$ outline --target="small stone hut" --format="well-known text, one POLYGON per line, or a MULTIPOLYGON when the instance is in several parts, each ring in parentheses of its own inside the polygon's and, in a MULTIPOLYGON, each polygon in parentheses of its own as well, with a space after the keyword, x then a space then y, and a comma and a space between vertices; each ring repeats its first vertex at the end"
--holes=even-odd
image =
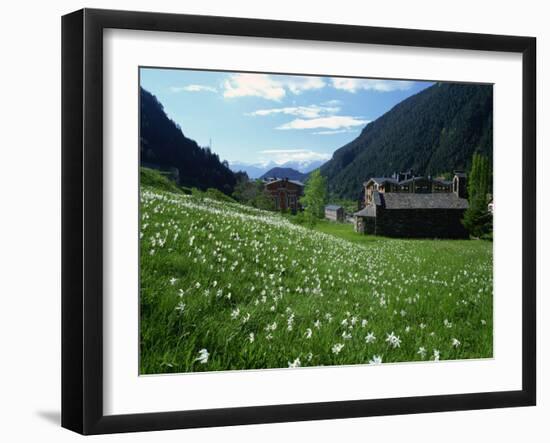
POLYGON ((343 222, 344 220, 344 209, 342 206, 336 205, 326 205, 325 208, 325 218, 332 221, 343 222))

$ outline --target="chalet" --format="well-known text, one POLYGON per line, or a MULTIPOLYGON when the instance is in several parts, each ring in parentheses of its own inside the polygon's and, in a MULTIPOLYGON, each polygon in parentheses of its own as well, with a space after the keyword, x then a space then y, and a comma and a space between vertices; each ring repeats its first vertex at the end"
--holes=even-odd
POLYGON ((363 206, 366 206, 372 202, 372 196, 375 191, 382 193, 392 192, 393 193, 449 193, 453 191, 453 182, 445 180, 421 176, 406 178, 402 180, 395 176, 393 177, 378 177, 372 178, 363 184, 364 188, 364 199, 363 206))
POLYGON ((466 176, 461 173, 457 173, 451 182, 421 177, 391 182, 378 179, 372 179, 365 183, 365 207, 354 214, 355 218, 355 230, 361 233, 394 237, 468 238, 468 234, 462 223, 464 212, 469 207, 466 198, 466 176), (377 183, 378 188, 370 186, 377 183))
POLYGON ((266 182, 265 187, 266 190, 274 201, 274 206, 276 210, 289 210, 294 213, 301 209, 301 206, 298 199, 303 195, 304 188, 304 184, 295 180, 290 180, 287 178, 282 179, 276 179, 266 182))
POLYGON ((343 222, 344 220, 344 209, 342 206, 336 205, 326 205, 325 208, 325 218, 332 221, 343 222))

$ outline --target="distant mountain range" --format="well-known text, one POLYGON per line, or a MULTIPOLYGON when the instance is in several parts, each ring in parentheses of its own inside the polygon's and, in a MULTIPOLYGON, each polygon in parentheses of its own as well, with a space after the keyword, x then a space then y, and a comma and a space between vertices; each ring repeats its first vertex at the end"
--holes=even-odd
POLYGON ((395 172, 413 170, 416 175, 437 175, 458 170, 469 171, 474 152, 486 154, 492 162, 493 144, 493 85, 484 85, 445 83, 438 83, 402 101, 385 114, 367 125, 357 138, 334 152, 332 159, 321 166, 321 174, 326 177, 331 194, 340 197, 357 199, 362 191, 362 183, 371 177, 388 176, 395 172))
POLYGON ((306 175, 310 172, 320 167, 325 161, 315 160, 313 161, 290 161, 282 164, 278 164, 274 162, 270 162, 266 164, 250 164, 242 162, 230 162, 229 165, 232 171, 237 172, 241 171, 246 172, 250 179, 254 179, 262 177, 269 171, 275 168, 291 169, 298 172, 306 175))
POLYGON ((291 180, 295 180, 303 182, 307 178, 308 174, 300 172, 296 170, 291 168, 275 167, 263 174, 260 178, 264 179, 271 178, 287 178, 291 180))

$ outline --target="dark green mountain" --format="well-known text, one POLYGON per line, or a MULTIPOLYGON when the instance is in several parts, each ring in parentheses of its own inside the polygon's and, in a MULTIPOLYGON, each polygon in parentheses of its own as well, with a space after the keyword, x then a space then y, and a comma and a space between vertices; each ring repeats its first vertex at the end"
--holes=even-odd
POLYGON ((437 175, 455 170, 468 170, 474 152, 479 152, 489 156, 492 161, 492 146, 493 98, 492 85, 451 84, 438 83, 401 102, 385 114, 367 125, 356 139, 336 151, 331 160, 321 166, 321 174, 328 178, 329 191, 335 196, 356 199, 362 191, 362 183, 372 176, 387 176, 393 173, 412 169, 416 175, 437 175))
POLYGON ((308 175, 303 173, 291 168, 277 167, 272 168, 261 176, 262 179, 269 178, 287 178, 291 180, 303 181, 308 175))
POLYGON ((194 141, 184 136, 180 127, 167 117, 162 105, 154 95, 141 88, 140 93, 140 157, 141 165, 156 168, 170 170, 177 169, 179 184, 200 189, 215 188, 227 194, 232 192, 236 182, 235 174, 230 170, 227 163, 220 161, 219 157, 208 148, 202 148, 194 141))

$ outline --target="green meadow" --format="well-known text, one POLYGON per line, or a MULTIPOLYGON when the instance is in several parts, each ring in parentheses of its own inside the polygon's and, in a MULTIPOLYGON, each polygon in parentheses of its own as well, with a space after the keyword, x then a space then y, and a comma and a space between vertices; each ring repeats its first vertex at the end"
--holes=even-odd
POLYGON ((493 355, 492 242, 472 240, 404 240, 365 236, 355 233, 351 224, 320 222, 311 228, 294 224, 291 217, 242 205, 212 193, 193 192, 185 193, 162 178, 142 175, 140 243, 140 372, 144 374, 312 366, 487 358, 493 355))

